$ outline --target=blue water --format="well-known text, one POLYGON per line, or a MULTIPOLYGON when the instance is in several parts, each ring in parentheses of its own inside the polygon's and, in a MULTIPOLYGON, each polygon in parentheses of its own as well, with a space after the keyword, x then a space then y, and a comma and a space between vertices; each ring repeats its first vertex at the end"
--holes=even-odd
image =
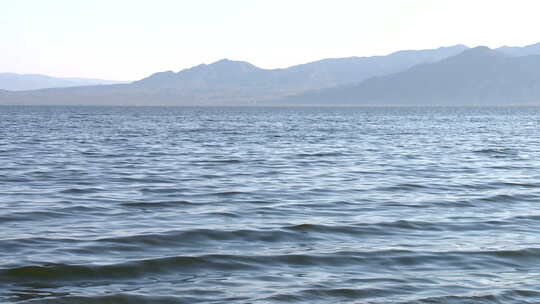
POLYGON ((540 108, 149 108, 63 107, 0 107, 0 303, 429 303, 540 303, 540 108))

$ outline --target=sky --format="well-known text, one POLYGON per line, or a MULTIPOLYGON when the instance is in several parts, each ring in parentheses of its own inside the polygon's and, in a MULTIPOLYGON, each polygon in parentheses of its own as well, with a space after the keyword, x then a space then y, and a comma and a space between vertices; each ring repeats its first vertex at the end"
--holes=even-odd
POLYGON ((0 0, 0 72, 43 74, 60 77, 84 77, 114 80, 137 80, 159 71, 177 71, 203 63, 211 63, 223 58, 246 61, 263 68, 279 68, 326 58, 383 55, 403 49, 423 49, 460 44, 471 46, 485 45, 493 48, 505 45, 522 46, 540 42, 540 17, 540 0, 277 0, 26 0, 0 0))

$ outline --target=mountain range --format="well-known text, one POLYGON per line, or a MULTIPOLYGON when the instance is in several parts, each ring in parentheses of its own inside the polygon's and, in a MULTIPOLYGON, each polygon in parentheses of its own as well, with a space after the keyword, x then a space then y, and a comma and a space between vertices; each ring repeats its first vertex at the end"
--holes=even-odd
POLYGON ((326 59, 305 64, 293 66, 285 69, 275 69, 269 70, 259 68, 249 63, 224 59, 209 65, 203 64, 175 73, 171 71, 153 74, 149 77, 133 83, 134 86, 152 88, 199 89, 234 88, 267 90, 271 92, 277 91, 298 92, 307 89, 330 87, 342 84, 361 81, 371 77, 401 71, 421 63, 434 62, 457 54, 468 48, 462 45, 430 50, 396 52, 387 56, 357 57, 326 59))
POLYGON ((397 52, 386 56, 357 57, 326 59, 283 69, 263 69, 246 62, 225 59, 209 64, 203 64, 177 72, 159 72, 133 83, 55 88, 16 92, 10 91, 0 92, 0 104, 68 104, 91 105, 172 105, 186 106, 235 105, 438 105, 461 104, 519 104, 536 103, 540 101, 540 44, 523 47, 504 47, 494 50, 484 47, 470 49, 463 45, 427 50, 397 52))
POLYGON ((47 88, 53 88, 72 87, 94 85, 103 85, 124 83, 125 82, 96 79, 84 78, 62 78, 47 76, 46 75, 32 74, 0 73, 0 90, 20 91, 29 90, 35 90, 47 88))
POLYGON ((478 47, 464 51, 458 55, 444 59, 438 62, 418 65, 405 71, 384 76, 371 78, 361 83, 308 92, 303 94, 286 99, 287 103, 305 104, 374 105, 469 105, 540 104, 540 55, 519 56, 515 57, 484 47, 478 47))

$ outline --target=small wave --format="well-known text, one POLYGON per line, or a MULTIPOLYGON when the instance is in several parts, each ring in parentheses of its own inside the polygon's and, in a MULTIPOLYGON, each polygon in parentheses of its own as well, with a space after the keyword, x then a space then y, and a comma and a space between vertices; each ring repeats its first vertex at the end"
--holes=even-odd
POLYGON ((498 203, 500 202, 504 203, 517 202, 524 202, 528 201, 533 202, 537 201, 540 197, 538 195, 528 194, 498 194, 496 195, 480 198, 478 200, 486 202, 498 203))
POLYGON ((233 196, 240 195, 248 193, 249 192, 235 191, 226 191, 222 192, 218 192, 212 193, 209 195, 222 196, 233 196))
POLYGON ((146 304, 189 304, 199 302, 199 298, 185 296, 181 297, 167 296, 168 297, 160 296, 147 296, 127 294, 113 294, 115 295, 97 296, 72 296, 68 295, 62 296, 55 295, 54 297, 49 296, 48 299, 34 300, 30 303, 39 304, 96 304, 113 303, 146 304))
POLYGON ((264 242, 293 241, 298 239, 296 235, 290 232, 271 230, 260 231, 256 230, 234 230, 230 231, 222 230, 199 229, 184 231, 176 231, 158 234, 148 234, 108 238, 102 238, 95 241, 101 242, 112 242, 121 244, 140 245, 171 245, 175 243, 180 243, 184 245, 191 243, 199 243, 209 241, 233 241, 249 243, 254 242, 264 242))
POLYGON ((482 251, 470 252, 471 254, 482 255, 486 255, 498 257, 502 258, 513 259, 517 258, 522 259, 535 259, 540 258, 540 248, 523 248, 525 249, 513 250, 502 250, 486 251, 482 251))
POLYGON ((32 221, 48 219, 56 219, 60 217, 64 217, 73 215, 70 213, 65 212, 49 211, 30 211, 28 212, 15 212, 0 216, 0 223, 5 222, 28 221, 32 221))
POLYGON ((247 270, 256 268, 257 267, 249 264, 250 258, 246 257, 230 255, 207 255, 205 256, 180 256, 142 260, 137 260, 119 264, 105 265, 79 265, 57 264, 34 265, 24 266, 7 269, 0 269, 0 281, 23 282, 35 282, 36 280, 49 282, 58 281, 76 281, 126 279, 146 276, 152 274, 161 274, 183 272, 197 272, 204 269, 208 270, 221 271, 247 270))
POLYGON ((505 189, 509 187, 522 188, 540 188, 540 183, 533 183, 513 182, 493 182, 495 183, 491 183, 491 186, 496 189, 505 189))
POLYGON ((158 188, 150 188, 147 187, 139 189, 140 192, 147 193, 154 193, 163 194, 176 193, 181 192, 186 190, 186 189, 170 187, 158 188))
POLYGON ((205 215, 216 216, 223 217, 238 218, 242 217, 239 214, 231 212, 207 212, 209 213, 205 213, 205 215))
POLYGON ((355 235, 387 235, 399 233, 403 233, 399 230, 439 231, 447 229, 442 223, 437 223, 418 221, 396 220, 398 221, 386 222, 381 222, 341 226, 314 224, 302 224, 285 227, 285 229, 307 233, 311 232, 332 234, 337 233, 355 235))
POLYGON ((372 288, 358 289, 346 288, 342 288, 326 289, 323 288, 319 289, 308 289, 301 292, 304 296, 313 297, 326 298, 330 297, 335 298, 337 297, 342 298, 347 298, 354 299, 370 297, 383 294, 389 295, 389 290, 385 290, 372 288))
POLYGON ((133 202, 121 203, 120 205, 127 207, 142 208, 163 208, 174 207, 185 206, 196 205, 198 204, 188 201, 181 200, 179 201, 169 201, 147 202, 133 202))
POLYGON ((169 179, 150 178, 146 177, 142 178, 128 177, 122 177, 120 178, 115 178, 111 179, 111 181, 120 182, 133 183, 154 184, 167 184, 171 183, 171 180, 169 179))
POLYGON ((336 234, 349 235, 353 237, 364 236, 389 235, 395 233, 381 227, 377 227, 377 224, 360 224, 352 226, 339 226, 333 225, 311 224, 300 224, 296 225, 284 227, 284 229, 292 231, 299 232, 305 234, 318 234, 329 235, 336 234))
POLYGON ((325 300, 326 303, 331 299, 352 300, 373 297, 378 297, 382 295, 388 296, 393 293, 391 290, 386 290, 374 288, 352 289, 354 288, 321 288, 317 289, 307 289, 294 293, 282 293, 265 298, 264 300, 272 302, 278 301, 279 302, 308 303, 312 301, 318 301, 325 300))
POLYGON ((195 163, 195 164, 200 165, 225 164, 239 164, 243 162, 243 160, 235 159, 215 159, 211 160, 202 160, 195 163))
POLYGON ((538 221, 540 221, 540 215, 521 215, 519 216, 515 216, 514 219, 521 220, 538 221))
POLYGON ((304 267, 328 268, 359 267, 370 269, 383 267, 387 269, 401 269, 405 267, 440 267, 461 269, 470 267, 474 268, 483 267, 513 269, 517 267, 528 268, 532 265, 536 265, 540 255, 540 249, 533 248, 514 250, 474 251, 452 251, 428 252, 390 249, 386 250, 354 252, 349 251, 315 254, 255 255, 231 255, 221 254, 190 256, 178 256, 129 261, 124 263, 108 265, 78 265, 56 264, 32 265, 4 269, 0 269, 0 281, 15 282, 29 282, 44 281, 48 282, 65 281, 77 281, 125 279, 153 275, 173 273, 197 273, 202 270, 223 272, 240 271, 260 271, 269 267, 277 268, 304 267))
POLYGON ((507 148, 486 148, 484 149, 474 150, 473 153, 490 156, 495 157, 499 157, 514 156, 518 155, 518 152, 513 149, 507 148))
POLYGON ((429 188, 429 186, 420 184, 409 183, 405 183, 401 184, 381 187, 376 188, 377 191, 391 191, 389 192, 397 191, 416 190, 429 188))
POLYGON ((398 302, 401 304, 425 303, 434 304, 448 304, 477 303, 479 304, 484 303, 488 304, 495 303, 510 303, 514 304, 531 303, 537 303, 536 299, 540 296, 540 292, 529 290, 516 289, 514 290, 508 290, 497 293, 478 294, 468 295, 454 295, 430 297, 417 299, 412 301, 398 302))
POLYGON ((347 155, 345 153, 337 152, 318 152, 314 153, 299 153, 294 156, 303 158, 306 157, 306 158, 313 157, 330 157, 343 156, 347 155))
POLYGON ((60 193, 69 194, 83 194, 96 193, 104 190, 100 188, 71 188, 60 191, 60 193))

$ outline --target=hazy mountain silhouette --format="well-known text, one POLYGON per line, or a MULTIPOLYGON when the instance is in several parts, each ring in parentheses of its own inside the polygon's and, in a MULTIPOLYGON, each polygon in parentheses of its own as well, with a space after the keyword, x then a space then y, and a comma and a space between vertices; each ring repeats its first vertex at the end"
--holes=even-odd
POLYGON ((432 62, 455 55, 468 48, 462 45, 431 50, 411 51, 403 51, 394 53, 387 56, 359 57, 328 59, 290 67, 285 69, 261 69, 249 63, 224 59, 208 65, 204 64, 175 73, 170 71, 153 74, 149 77, 133 83, 134 86, 149 88, 171 88, 183 90, 216 89, 234 89, 269 94, 299 92, 309 89, 316 89, 354 82, 359 82, 373 76, 384 75, 404 70, 420 63, 432 62))
POLYGON ((134 82, 133 85, 139 87, 162 88, 189 89, 223 88, 230 87, 248 87, 255 86, 269 79, 268 71, 257 67, 251 64, 246 62, 224 59, 211 64, 203 64, 175 73, 171 71, 156 73, 147 78, 134 82))
POLYGON ((433 63, 419 65, 402 72, 380 77, 371 78, 359 84, 337 87, 329 89, 309 92, 289 98, 286 102, 300 104, 323 104, 416 105, 476 105, 540 103, 540 55, 513 57, 485 47, 478 47, 464 51, 458 55, 433 63))
POLYGON ((498 51, 513 56, 521 56, 536 55, 540 55, 540 43, 536 43, 538 44, 534 44, 523 47, 513 47, 505 46, 495 49, 498 51))
POLYGON ((461 45, 430 50, 410 51, 401 51, 385 56, 340 58, 336 59, 327 59, 283 69, 261 69, 249 63, 224 59, 210 64, 203 64, 175 73, 171 71, 157 73, 138 81, 128 84, 50 89, 20 92, 0 99, 1 103, 36 104, 84 104, 107 105, 251 105, 257 102, 299 93, 312 89, 326 88, 345 83, 358 82, 370 77, 401 71, 420 63, 433 62, 457 54, 468 47, 461 45))
POLYGON ((117 84, 122 82, 119 81, 115 81, 95 79, 77 78, 62 78, 52 77, 44 75, 34 74, 0 73, 0 89, 13 91, 34 90, 46 88, 52 88, 69 87, 93 85, 117 84))
POLYGON ((326 59, 283 69, 263 69, 246 62, 225 59, 209 64, 203 64, 177 72, 170 71, 157 73, 129 84, 122 84, 44 89, 0 94, 0 104, 69 104, 92 105, 179 105, 183 106, 212 105, 262 105, 289 104, 293 105, 312 104, 326 105, 339 104, 465 104, 533 102, 537 96, 537 56, 522 56, 522 54, 537 54, 538 44, 520 48, 504 47, 494 51, 484 47, 469 49, 462 44, 451 47, 416 51, 401 51, 385 56, 326 59))

